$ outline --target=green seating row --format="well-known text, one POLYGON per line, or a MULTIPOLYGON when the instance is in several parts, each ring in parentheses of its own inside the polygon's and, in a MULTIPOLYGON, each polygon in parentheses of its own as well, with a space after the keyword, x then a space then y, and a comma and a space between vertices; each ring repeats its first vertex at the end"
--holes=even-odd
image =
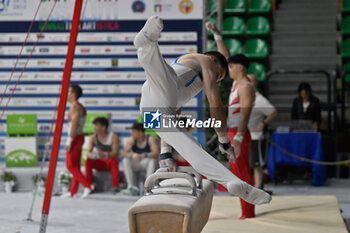
POLYGON ((246 0, 226 0, 226 5, 224 9, 224 14, 233 14, 231 13, 238 14, 242 14, 246 13, 251 14, 270 13, 271 11, 271 1, 269 0, 250 0, 250 3, 248 7, 247 4, 246 0))
POLYGON ((233 17, 228 17, 224 18, 223 23, 223 28, 222 33, 224 36, 247 35, 251 35, 255 36, 256 35, 260 35, 264 36, 270 34, 270 25, 269 20, 264 17, 260 16, 252 17, 247 20, 247 24, 245 25, 244 21, 241 17, 231 16, 233 17))
POLYGON ((350 0, 342 0, 342 13, 345 14, 343 13, 347 14, 345 13, 350 13, 350 0))
POLYGON ((341 47, 341 55, 343 59, 349 59, 350 57, 350 39, 347 39, 343 41, 341 47))
MULTIPOLYGON (((249 7, 246 0, 227 0, 224 10, 225 18, 224 16, 222 32, 225 39, 224 41, 229 49, 231 55, 245 52, 243 53, 252 61, 247 72, 255 74, 260 82, 264 81, 266 77, 266 70, 265 65, 254 61, 260 61, 265 64, 268 57, 269 49, 265 39, 270 40, 264 37, 270 35, 271 27, 269 20, 265 17, 255 15, 263 14, 264 16, 271 13, 272 6, 270 0, 250 0, 249 7), (248 38, 245 42, 243 47, 242 40, 238 40, 243 36, 248 36, 248 38), (228 37, 235 37, 238 39, 228 39, 228 37), (243 18, 247 19, 246 23, 243 18), (235 16, 231 15, 238 15, 241 17, 235 16), (252 37, 260 37, 250 39, 252 37), (246 13, 248 17, 245 16, 246 13)), ((211 12, 216 11, 218 0, 208 0, 208 11, 211 12)), ((207 51, 216 51, 216 43, 212 40, 207 40, 207 51)), ((217 19, 215 18, 208 19, 217 25, 217 19)), ((207 34, 211 35, 210 30, 207 34)), ((271 16, 267 15, 268 19, 271 16)))
MULTIPOLYGON (((265 41, 260 39, 250 39, 245 43, 244 50, 244 54, 250 59, 268 59, 268 47, 265 41)), ((260 82, 264 81, 266 76, 266 70, 264 65, 257 62, 252 62, 247 72, 255 74, 260 82)), ((228 48, 231 55, 243 53, 243 47, 240 41, 235 39, 225 39, 224 41, 228 48)), ((217 50, 215 41, 211 40, 207 40, 207 51, 215 51, 217 50)))
MULTIPOLYGON (((350 39, 345 39, 347 40, 344 40, 341 46, 341 55, 343 62, 342 70, 345 71, 350 71, 350 39)), ((350 76, 348 73, 345 77, 345 82, 350 83, 350 76)))
POLYGON ((261 82, 265 81, 266 77, 266 70, 264 65, 260 63, 256 62, 251 62, 247 72, 249 74, 255 74, 259 82, 261 82))
POLYGON ((244 54, 250 59, 264 59, 268 58, 269 48, 268 50, 268 45, 265 40, 259 39, 250 39, 246 41, 244 47, 244 54))
POLYGON ((217 6, 218 0, 208 0, 207 3, 207 11, 209 12, 213 12, 217 10, 217 6))
MULTIPOLYGON (((349 37, 350 35, 350 16, 347 15, 350 15, 350 0, 343 0, 342 3, 342 12, 343 16, 341 24, 341 33, 343 37, 344 40, 341 46, 341 54, 343 61, 342 71, 350 71, 350 62, 346 61, 350 59, 350 39, 344 39, 349 37)), ((345 83, 350 83, 350 74, 346 74, 344 78, 345 83)))
POLYGON ((350 35, 350 16, 346 16, 348 17, 344 17, 342 20, 341 27, 341 32, 343 36, 346 35, 350 35))
MULTIPOLYGON (((266 41, 265 41, 261 39, 256 38, 252 39, 248 39, 244 45, 244 53, 248 58, 253 59, 264 59, 268 57, 269 50, 266 41)), ((229 50, 231 55, 237 54, 243 52, 243 47, 240 41, 235 39, 225 39, 224 41, 226 44, 229 50)), ((207 50, 210 51, 215 51, 216 49, 216 45, 215 41, 209 40, 208 39, 207 46, 207 50)))
MULTIPOLYGON (((346 63, 345 63, 342 68, 343 71, 350 71, 350 62, 346 63)), ((345 77, 345 81, 346 83, 350 83, 350 74, 346 74, 345 77)))

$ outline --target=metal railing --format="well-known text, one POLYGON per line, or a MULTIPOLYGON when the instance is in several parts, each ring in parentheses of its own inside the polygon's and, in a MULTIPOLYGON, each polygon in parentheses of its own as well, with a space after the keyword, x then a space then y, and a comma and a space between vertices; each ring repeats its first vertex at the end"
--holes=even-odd
MULTIPOLYGON (((319 74, 324 76, 327 80, 327 101, 326 105, 322 109, 327 111, 328 119, 328 132, 332 141, 333 146, 334 150, 333 152, 336 156, 337 164, 336 172, 336 176, 339 177, 339 170, 340 168, 338 162, 339 158, 338 157, 338 147, 339 149, 337 132, 338 128, 337 105, 337 86, 336 73, 335 71, 319 70, 285 70, 279 69, 281 70, 275 70, 268 72, 266 79, 265 93, 268 97, 270 94, 269 85, 269 81, 273 75, 280 74, 278 75, 297 74, 297 75, 304 74, 319 74)), ((345 105, 344 100, 344 92, 342 95, 342 118, 343 116, 343 106, 345 105)), ((342 79, 344 80, 343 74, 342 79)))
POLYGON ((273 70, 268 72, 266 78, 265 93, 269 98, 270 94, 270 89, 269 82, 272 76, 277 75, 287 75, 294 74, 299 75, 306 74, 304 75, 311 74, 319 74, 324 76, 327 80, 327 101, 326 105, 322 109, 327 111, 328 119, 328 131, 335 132, 337 129, 337 99, 336 80, 335 71, 319 70, 288 70, 280 69, 278 70, 273 70))
MULTIPOLYGON (((208 13, 208 7, 207 0, 203 0, 203 15, 202 28, 203 26, 202 35, 202 51, 205 52, 207 51, 207 39, 208 41, 207 35, 207 31, 205 27, 205 23, 209 20, 208 19, 216 14, 218 24, 217 27, 221 29, 223 24, 223 8, 222 1, 220 0, 216 0, 217 2, 217 6, 216 11, 208 13)), ((216 139, 215 137, 216 135, 215 133, 212 138, 208 142, 206 138, 204 136, 204 143, 206 148, 212 141, 216 139)), ((218 147, 213 151, 212 151, 215 155, 218 151, 218 147)), ((205 115, 205 111, 203 109, 203 115, 205 115)), ((203 102, 205 98, 203 94, 203 102)))
POLYGON ((343 71, 340 76, 342 85, 341 92, 341 122, 343 127, 346 126, 346 111, 347 107, 345 103, 346 96, 345 96, 347 91, 350 91, 350 88, 347 88, 346 85, 345 79, 346 75, 350 75, 350 71, 343 71))
POLYGON ((207 51, 207 39, 208 41, 207 35, 207 31, 205 27, 205 23, 207 22, 209 18, 216 15, 217 19, 217 27, 221 29, 223 24, 223 8, 222 1, 220 0, 216 0, 217 2, 217 6, 216 11, 215 11, 208 13, 208 7, 207 0, 203 0, 203 15, 202 28, 203 26, 202 35, 202 51, 205 52, 207 51))

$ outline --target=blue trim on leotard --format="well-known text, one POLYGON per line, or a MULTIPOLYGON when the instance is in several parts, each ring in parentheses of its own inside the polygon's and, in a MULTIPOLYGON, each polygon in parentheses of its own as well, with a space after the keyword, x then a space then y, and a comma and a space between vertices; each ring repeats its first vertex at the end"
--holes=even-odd
POLYGON ((190 86, 195 80, 198 76, 198 74, 197 74, 186 84, 185 85, 186 87, 190 86))
POLYGON ((171 66, 175 64, 186 67, 188 67, 184 65, 177 62, 179 58, 183 56, 189 54, 187 53, 182 55, 181 55, 176 58, 171 64, 171 66))
MULTIPOLYGON (((189 54, 187 53, 182 55, 181 55, 176 58, 171 64, 171 66, 175 64, 185 67, 189 68, 189 69, 193 70, 193 69, 185 65, 181 64, 177 62, 179 58, 183 56, 189 54)), ((196 73, 196 75, 194 75, 194 77, 186 84, 184 85, 187 87, 191 85, 199 75, 196 73)))

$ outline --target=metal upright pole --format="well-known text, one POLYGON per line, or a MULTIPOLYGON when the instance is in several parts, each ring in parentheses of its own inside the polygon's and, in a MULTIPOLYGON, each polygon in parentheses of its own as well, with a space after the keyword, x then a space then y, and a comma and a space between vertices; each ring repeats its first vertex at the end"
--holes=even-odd
POLYGON ((224 6, 223 5, 223 1, 221 0, 217 0, 217 15, 218 25, 217 25, 219 30, 222 31, 223 23, 223 10, 224 6))
POLYGON ((58 107, 57 117, 55 130, 52 148, 51 154, 45 194, 43 206, 42 211, 42 215, 39 233, 45 233, 47 224, 50 205, 55 174, 58 155, 60 144, 63 123, 64 121, 64 116, 66 107, 67 95, 69 87, 70 79, 74 56, 75 47, 78 33, 79 29, 80 17, 82 5, 82 0, 76 0, 75 5, 71 28, 65 65, 61 87, 60 101, 58 107))

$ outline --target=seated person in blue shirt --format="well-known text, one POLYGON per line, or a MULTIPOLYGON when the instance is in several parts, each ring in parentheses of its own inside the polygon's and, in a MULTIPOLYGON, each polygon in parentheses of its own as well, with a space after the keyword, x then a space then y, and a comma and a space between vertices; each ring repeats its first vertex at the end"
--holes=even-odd
POLYGON ((139 195, 139 190, 137 186, 136 176, 138 172, 145 172, 146 176, 147 177, 155 172, 157 165, 158 160, 158 156, 160 152, 159 143, 157 139, 153 136, 149 135, 145 135, 143 125, 139 123, 135 123, 132 127, 131 136, 128 141, 122 153, 124 169, 124 172, 127 180, 128 186, 126 190, 123 190, 123 194, 130 195, 139 195))

